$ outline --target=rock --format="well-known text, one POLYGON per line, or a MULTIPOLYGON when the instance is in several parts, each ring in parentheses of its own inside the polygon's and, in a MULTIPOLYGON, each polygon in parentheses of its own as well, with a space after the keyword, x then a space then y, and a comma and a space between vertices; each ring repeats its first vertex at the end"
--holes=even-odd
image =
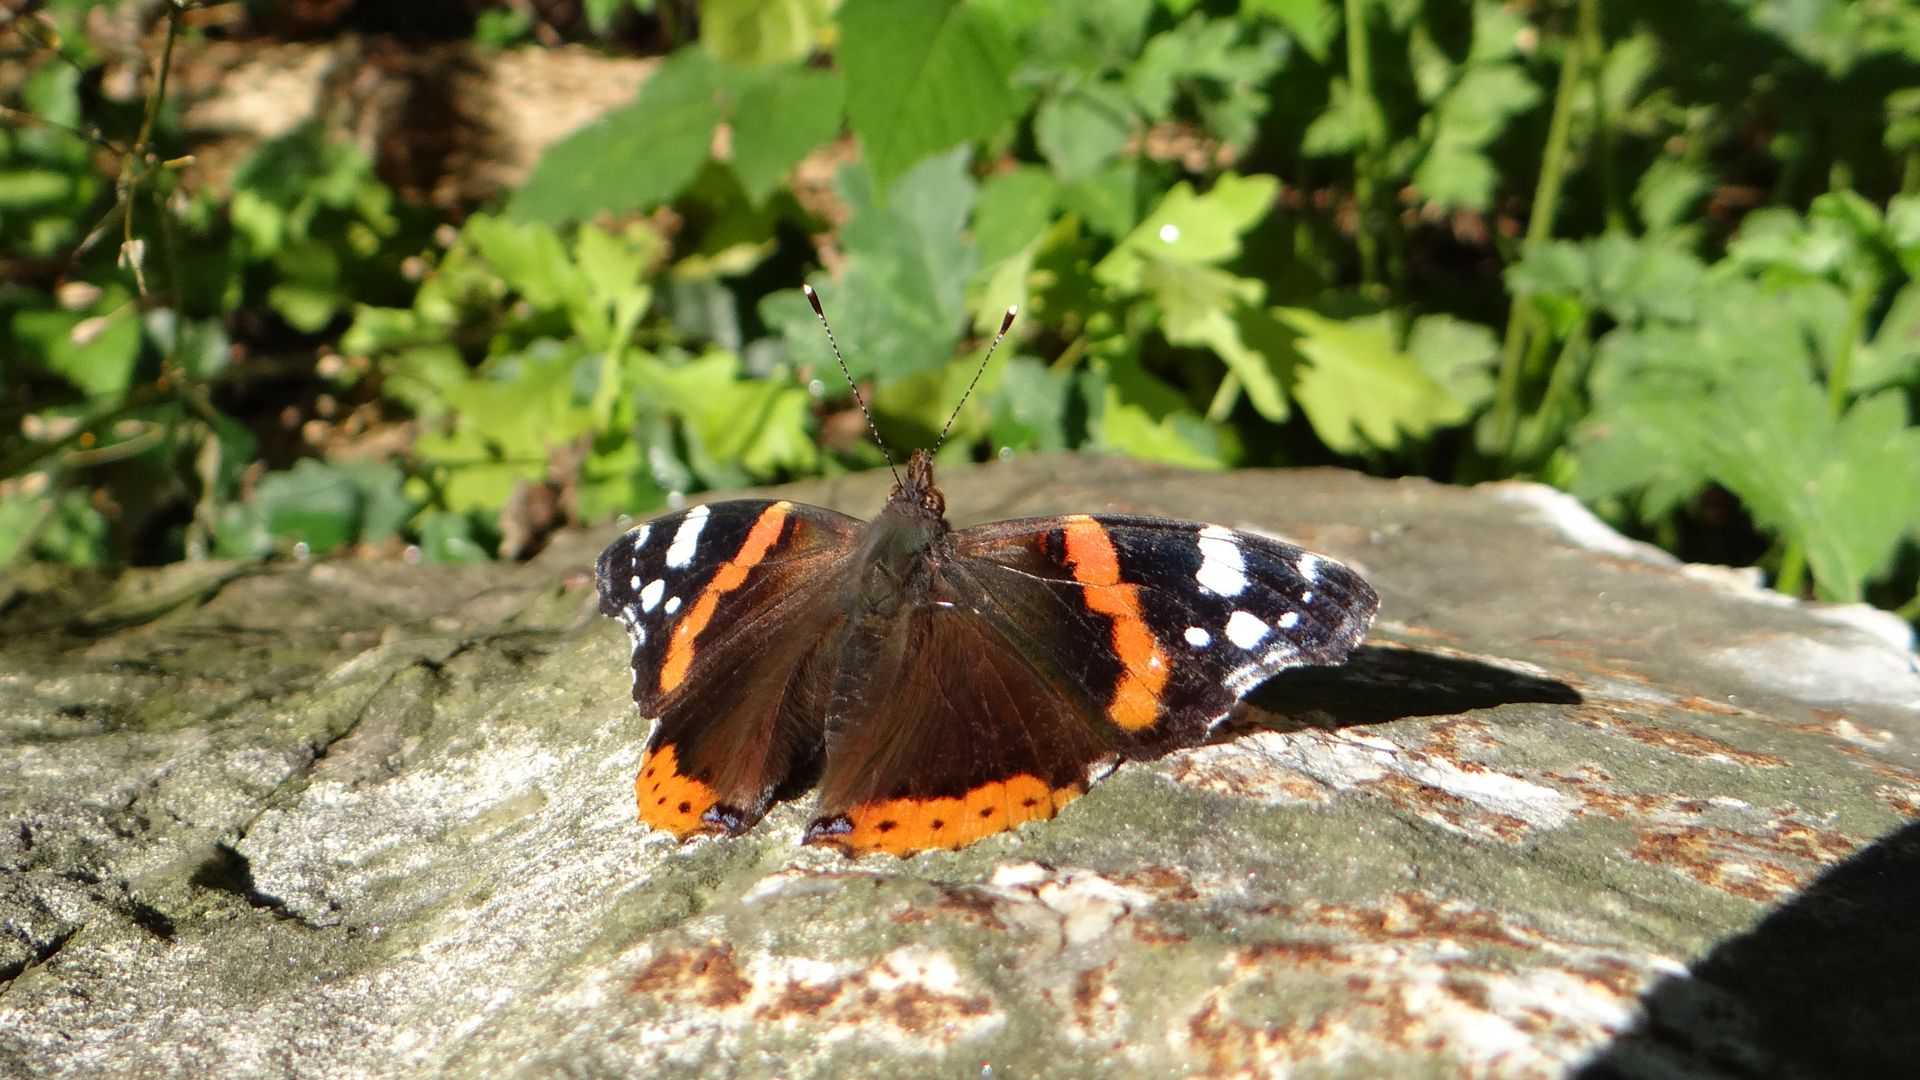
MULTIPOLYGON (((1288 673, 1259 690, 1222 742, 1122 768, 1059 816, 955 852, 853 860, 796 845, 807 801, 784 803, 746 837, 680 846, 641 833, 629 801, 645 723, 630 707, 622 630, 594 613, 587 567, 612 530, 560 540, 529 566, 292 565, 130 574, 114 583, 40 578, 8 589, 0 640, 0 1074, 29 1076, 881 1075, 1404 1074, 1891 1075, 1920 1069, 1920 936, 1909 914, 1920 878, 1920 672, 1884 621, 1785 602, 1726 575, 1702 575, 1622 539, 1552 492, 1516 484, 1466 490, 1325 471, 1191 476, 1123 462, 1058 457, 942 473, 956 521, 1071 510, 1168 513, 1272 531, 1355 564, 1384 597, 1373 641, 1346 668, 1288 673)), ((787 495, 872 514, 885 474, 791 488, 787 495)))

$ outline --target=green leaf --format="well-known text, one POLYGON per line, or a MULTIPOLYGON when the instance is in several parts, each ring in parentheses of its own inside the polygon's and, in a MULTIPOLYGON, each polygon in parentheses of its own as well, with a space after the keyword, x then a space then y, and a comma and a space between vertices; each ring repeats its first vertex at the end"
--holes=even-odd
POLYGON ((1337 452, 1357 454, 1371 447, 1392 451, 1437 429, 1462 422, 1469 415, 1465 406, 1423 370, 1414 357, 1398 347, 1391 313, 1337 321, 1303 308, 1275 308, 1274 315, 1301 335, 1295 344, 1305 363, 1298 373, 1294 395, 1320 439, 1337 452))
POLYGON ((1197 469, 1218 469, 1226 466, 1231 452, 1220 429, 1207 424, 1182 395, 1144 370, 1132 355, 1110 357, 1088 387, 1097 409, 1093 443, 1099 447, 1137 458, 1197 469))
POLYGON ((1006 361, 997 384, 987 390, 988 435, 995 450, 1063 450, 1071 447, 1067 423, 1073 387, 1071 378, 1053 372, 1045 365, 1031 358, 1016 357, 1006 361))
POLYGON ((642 86, 634 103, 607 113, 549 148, 509 204, 507 215, 518 222, 558 223, 590 217, 598 213, 648 209, 675 197, 705 163, 714 131, 721 119, 721 72, 705 50, 696 45, 683 48, 666 58, 642 86))
POLYGON ((1441 314, 1415 318, 1407 343, 1407 352, 1413 356, 1420 369, 1470 412, 1477 412, 1491 401, 1495 390, 1495 372, 1499 359, 1499 343, 1492 328, 1441 314))
POLYGON ((1758 524, 1803 546, 1822 596, 1853 601, 1891 559, 1903 535, 1920 523, 1920 503, 1889 494, 1920 490, 1920 430, 1910 426, 1903 394, 1895 390, 1856 402, 1836 419, 1828 391, 1813 377, 1826 363, 1824 340, 1847 321, 1846 305, 1836 286, 1824 285, 1825 299, 1806 286, 1772 289, 1724 274, 1706 294, 1698 324, 1615 330, 1600 341, 1590 381, 1595 409, 1574 438, 1575 493, 1591 500, 1631 496, 1647 518, 1663 516, 1707 483, 1719 483, 1741 499, 1758 524))
POLYGON ((743 66, 757 66, 775 64, 805 58, 813 49, 817 38, 829 24, 833 0, 707 0, 699 9, 701 42, 718 61, 743 66))
POLYGON ((1218 264, 1237 256, 1240 250, 1240 236, 1269 213, 1280 183, 1272 176, 1241 177, 1231 173, 1221 176, 1210 191, 1201 196, 1185 181, 1175 186, 1152 212, 1094 269, 1095 278, 1105 284, 1128 291, 1139 291, 1147 261, 1160 260, 1196 265, 1218 264))
POLYGON ((1188 101, 1207 131, 1238 147, 1250 142, 1269 105, 1265 86, 1286 55, 1286 34, 1273 29, 1254 30, 1254 41, 1247 42, 1248 27, 1240 20, 1192 15, 1172 29, 1154 36, 1146 45, 1138 61, 1127 69, 1127 85, 1147 118, 1157 121, 1175 119, 1180 101, 1188 101))
POLYGON ((1128 99, 1118 89, 1095 82, 1048 98, 1041 105, 1034 118, 1034 140, 1057 176, 1069 181, 1090 176, 1120 151, 1138 124, 1128 99))
POLYGON ((1055 220, 1060 190, 1058 183, 1042 168, 1028 163, 988 177, 981 183, 972 224, 973 238, 983 265, 990 266, 1025 251, 1055 220))
MULTIPOLYGON (((839 282, 816 278, 814 285, 846 351, 846 361, 856 378, 896 379, 946 364, 966 323, 966 288, 977 258, 963 231, 977 191, 966 170, 967 147, 920 162, 894 185, 884 206, 876 198, 868 172, 858 164, 841 170, 840 189, 853 214, 840 233, 847 266, 839 282)), ((802 298, 789 292, 771 295, 760 308, 768 324, 779 328, 796 368, 831 373, 837 368, 816 319, 802 298)))
POLYGON ((1251 404, 1267 421, 1280 422, 1288 416, 1287 393, 1297 355, 1291 344, 1295 335, 1260 307, 1265 291, 1262 283, 1208 267, 1167 260, 1149 260, 1140 283, 1162 311, 1162 332, 1172 345, 1207 347, 1217 354, 1238 379, 1251 404))
POLYGON ((766 478, 782 470, 804 470, 818 466, 818 448, 811 436, 812 422, 811 399, 804 387, 784 378, 740 378, 740 360, 735 354, 716 351, 684 364, 661 369, 658 374, 660 390, 672 413, 685 419, 696 466, 717 486, 738 484, 739 478, 723 470, 744 470, 745 477, 766 478))
POLYGON ((48 498, 40 496, 27 496, 15 494, 0 495, 0 567, 10 567, 45 514, 51 511, 48 498))
POLYGON ((255 499, 269 534, 291 541, 304 541, 315 554, 326 554, 351 541, 357 532, 358 492, 350 479, 324 464, 312 459, 302 459, 289 471, 267 473, 256 486, 255 499))
POLYGON ((1302 49, 1318 63, 1327 63, 1332 43, 1340 28, 1341 14, 1331 0, 1248 0, 1241 6, 1244 14, 1272 17, 1285 26, 1302 49))
POLYGON ((1857 346, 1849 375, 1849 390, 1860 393, 1900 386, 1920 387, 1920 283, 1910 281, 1895 293, 1871 342, 1857 346))
POLYGON ((762 203, 781 185, 788 171, 809 152, 834 138, 839 133, 845 97, 845 84, 839 73, 792 67, 772 70, 740 90, 732 115, 732 167, 751 200, 762 203))
POLYGON ((859 138, 876 181, 885 186, 921 158, 992 133, 1020 113, 1022 102, 1010 82, 1018 57, 999 24, 984 10, 951 0, 846 0, 840 11, 841 43, 837 58, 847 78, 847 118, 859 138))
POLYGON ((315 554, 324 554, 353 542, 377 542, 390 538, 413 516, 416 508, 402 491, 405 478, 400 469, 391 463, 356 462, 328 463, 303 458, 290 471, 269 473, 256 485, 255 502, 259 517, 270 535, 293 541, 304 541, 315 554))
POLYGON ((1484 151, 1506 128, 1513 118, 1531 109, 1540 100, 1541 92, 1517 64, 1469 65, 1455 84, 1441 97, 1427 120, 1433 133, 1427 151, 1413 172, 1413 181, 1427 200, 1439 205, 1484 210, 1490 205, 1497 172, 1484 151))
POLYGON ((88 395, 111 398, 124 394, 131 385, 143 335, 135 309, 114 293, 94 305, 92 314, 51 310, 23 310, 12 315, 12 334, 20 359, 34 361, 88 395))
POLYGON ((1649 320, 1684 322, 1693 320, 1705 270, 1697 259, 1662 242, 1636 239, 1619 233, 1611 233, 1585 241, 1552 241, 1526 245, 1521 260, 1506 271, 1506 286, 1516 294, 1558 296, 1575 301, 1588 312, 1603 311, 1619 323, 1634 324, 1649 320))
POLYGON ((419 530, 421 554, 426 561, 438 563, 469 563, 488 561, 489 553, 475 537, 473 523, 468 515, 435 510, 423 516, 419 530))

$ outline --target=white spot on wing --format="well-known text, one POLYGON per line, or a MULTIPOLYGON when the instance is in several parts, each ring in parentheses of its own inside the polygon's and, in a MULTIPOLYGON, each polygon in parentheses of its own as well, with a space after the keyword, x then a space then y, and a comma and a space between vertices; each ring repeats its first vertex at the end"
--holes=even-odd
POLYGON ((680 568, 689 565, 696 551, 698 540, 710 514, 709 507, 702 505, 689 510, 676 531, 666 555, 666 565, 671 568, 680 568))
POLYGON ((664 606, 664 612, 668 615, 672 615, 677 613, 681 606, 682 602, 680 596, 669 597, 664 606))
POLYGON ((1194 577, 1204 589, 1216 595, 1231 597, 1242 593, 1248 584, 1242 551, 1232 532, 1222 527, 1209 525, 1200 531, 1198 540, 1202 561, 1194 577))
POLYGON ((641 579, 637 574, 630 578, 630 589, 638 590, 641 586, 641 579))
POLYGON ((1196 649, 1205 649, 1211 644, 1212 638, 1210 633, 1203 628, 1196 626, 1186 628, 1184 635, 1185 639, 1189 645, 1196 649))
POLYGON ((1228 639, 1236 646, 1242 649, 1251 649, 1267 636, 1271 631, 1271 626, 1245 610, 1235 610, 1229 618, 1225 628, 1228 639))
POLYGON ((1296 568, 1301 575, 1309 581, 1317 580, 1318 567, 1321 561, 1319 557, 1311 552, 1303 552, 1296 561, 1296 568))
POLYGON ((1311 590, 1305 590, 1300 597, 1300 603, 1305 604, 1310 604, 1313 600, 1315 593, 1311 590))
POLYGON ((654 579, 646 584, 640 592, 640 601, 642 609, 650 614, 659 603, 664 593, 664 582, 660 579, 654 579))
POLYGON ((1278 627, 1283 630, 1290 630, 1299 623, 1299 616, 1297 612, 1289 611, 1282 614, 1277 621, 1278 627))

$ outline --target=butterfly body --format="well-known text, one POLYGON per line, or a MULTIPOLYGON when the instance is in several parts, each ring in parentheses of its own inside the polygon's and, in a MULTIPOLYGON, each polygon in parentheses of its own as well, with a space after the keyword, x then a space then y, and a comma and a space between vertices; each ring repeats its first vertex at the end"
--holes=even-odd
POLYGON ((1363 637, 1378 604, 1365 580, 1334 561, 1254 534, 1165 518, 1079 515, 1013 520, 953 531, 927 455, 918 452, 872 523, 822 508, 782 501, 738 500, 680 511, 635 527, 602 552, 596 573, 603 612, 620 620, 633 637, 634 699, 654 723, 635 790, 643 823, 681 837, 740 834, 756 824, 782 786, 817 773, 821 794, 803 840, 857 854, 955 847, 1056 813, 1121 758, 1148 758, 1202 742, 1245 693, 1279 669, 1341 662, 1363 637))

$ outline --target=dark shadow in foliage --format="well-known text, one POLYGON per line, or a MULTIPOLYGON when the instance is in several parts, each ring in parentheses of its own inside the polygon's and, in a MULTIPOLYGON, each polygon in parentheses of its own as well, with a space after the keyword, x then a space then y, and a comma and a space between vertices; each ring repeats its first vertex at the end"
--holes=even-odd
POLYGON ((1342 666, 1293 669, 1276 675, 1251 693, 1238 711, 1250 714, 1243 723, 1239 716, 1220 730, 1225 738, 1254 726, 1286 731, 1307 727, 1337 728, 1384 723, 1412 717, 1441 716, 1517 703, 1580 704, 1583 698, 1572 686, 1557 680, 1528 675, 1491 664, 1399 647, 1363 646, 1342 666), (1291 722, 1274 723, 1277 718, 1298 718, 1291 722))
POLYGON ((1643 996, 1644 1018, 1577 1075, 1583 1080, 1667 1076, 1887 1077, 1920 1075, 1920 923, 1913 918, 1915 897, 1920 897, 1920 825, 1919 821, 1891 833, 1825 873, 1804 892, 1761 920, 1752 931, 1725 941, 1692 967, 1689 978, 1665 977, 1643 996))

